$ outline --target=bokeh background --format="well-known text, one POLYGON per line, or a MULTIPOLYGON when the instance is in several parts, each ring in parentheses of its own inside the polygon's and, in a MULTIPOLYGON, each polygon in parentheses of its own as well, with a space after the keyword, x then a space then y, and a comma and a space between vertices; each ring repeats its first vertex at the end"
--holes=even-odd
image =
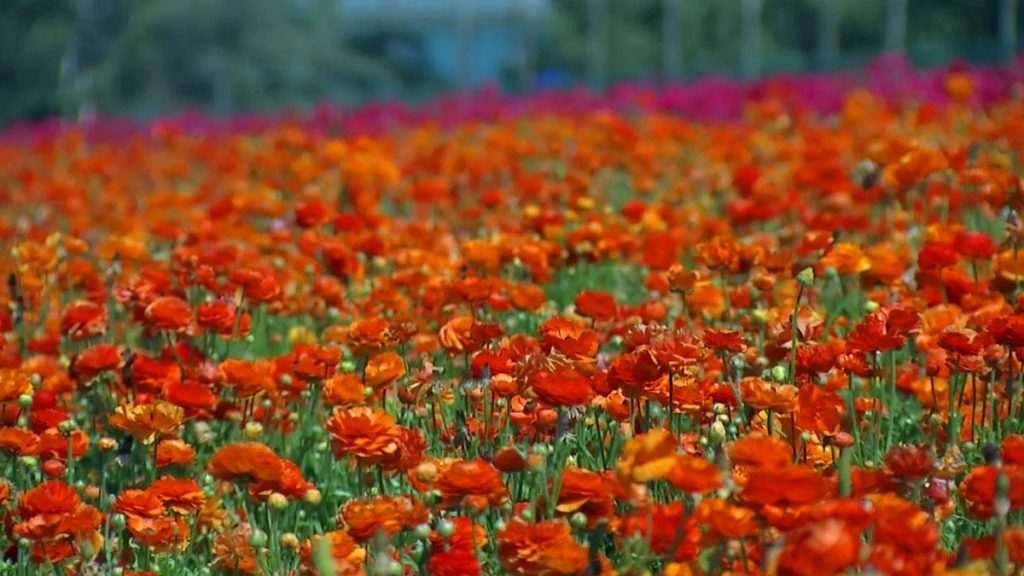
POLYGON ((446 92, 493 86, 512 92, 585 84, 597 89, 622 81, 677 82, 709 74, 754 78, 769 74, 829 71, 863 66, 883 52, 902 53, 923 67, 961 59, 979 64, 1012 59, 1019 48, 1019 0, 3 0, 0 15, 0 125, 55 116, 78 118, 101 114, 145 118, 193 108, 214 115, 308 107, 321 103, 358 104, 373 100, 422 101, 446 92))

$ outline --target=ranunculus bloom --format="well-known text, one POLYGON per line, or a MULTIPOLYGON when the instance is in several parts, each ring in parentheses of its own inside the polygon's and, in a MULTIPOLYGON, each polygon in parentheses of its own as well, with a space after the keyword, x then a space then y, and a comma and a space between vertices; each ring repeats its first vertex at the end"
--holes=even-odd
POLYGON ((593 391, 586 377, 571 369, 565 369, 554 373, 548 372, 539 372, 530 376, 529 383, 532 390, 540 400, 553 407, 564 407, 585 405, 593 396, 593 391))
POLYGON ((138 405, 124 404, 116 408, 109 420, 111 425, 129 433, 145 444, 149 444, 158 436, 169 436, 175 434, 184 420, 184 410, 179 406, 163 401, 158 401, 152 404, 142 404, 138 405))
POLYGON ((447 507, 453 507, 463 504, 476 509, 482 509, 500 504, 508 497, 508 491, 502 481, 500 473, 490 464, 482 460, 468 460, 453 462, 447 469, 443 471, 434 483, 434 487, 440 491, 447 507))
POLYGON ((367 501, 351 500, 344 504, 338 514, 339 524, 345 526, 346 530, 357 542, 364 543, 371 539, 379 530, 383 530, 387 535, 392 536, 402 531, 411 529, 427 521, 427 510, 421 502, 409 496, 380 496, 367 501))
POLYGON ((60 335, 68 336, 76 340, 81 340, 105 334, 107 326, 108 314, 105 306, 87 301, 80 301, 69 306, 65 309, 60 321, 60 335))
POLYGON ((381 411, 375 411, 365 406, 348 409, 337 409, 327 422, 326 427, 332 438, 334 452, 337 457, 352 456, 361 464, 376 464, 395 454, 400 449, 397 437, 399 428, 392 417, 381 411))
POLYGON ((779 572, 796 576, 812 576, 820 574, 837 574, 848 568, 855 566, 858 561, 860 548, 860 535, 838 520, 828 519, 807 526, 787 535, 784 548, 778 560, 779 572))
POLYGON ((228 444, 218 449, 209 460, 207 471, 216 478, 229 481, 239 480, 248 481, 268 481, 275 482, 281 479, 282 472, 280 459, 269 447, 260 443, 251 442, 228 444))
POLYGON ((238 398, 246 399, 261 394, 273 391, 276 387, 275 371, 276 367, 272 361, 248 361, 230 358, 220 363, 219 373, 225 386, 233 388, 238 398))
POLYGON ((676 452, 677 442, 675 436, 663 429, 653 429, 646 434, 628 440, 623 448, 622 453, 616 467, 616 471, 620 480, 624 483, 642 483, 667 478, 676 464, 676 452))
POLYGON ((181 299, 173 296, 165 296, 156 299, 146 307, 144 315, 147 326, 154 330, 174 332, 184 332, 190 328, 192 320, 192 310, 188 303, 181 299))
POLYGON ((958 260, 958 253, 955 247, 949 244, 934 242, 928 242, 922 248, 918 254, 918 265, 922 270, 929 271, 935 271, 944 268, 955 266, 958 260))
POLYGON ((589 564, 587 549, 576 542, 566 522, 562 520, 543 521, 533 524, 529 524, 514 518, 497 536, 498 546, 498 555, 506 574, 526 576, 540 575, 553 576, 568 576, 582 573, 589 564))
POLYGON ((82 351, 73 357, 69 371, 70 375, 80 382, 89 380, 102 372, 119 369, 124 361, 120 348, 112 344, 97 344, 82 351))
POLYGON ((585 290, 578 293, 575 299, 575 304, 576 312, 582 316, 586 317, 599 322, 604 322, 613 319, 616 313, 616 303, 614 297, 606 292, 585 290))
POLYGON ((406 374, 406 369, 405 362, 398 354, 391 352, 383 352, 370 357, 365 368, 365 381, 367 385, 377 390, 382 389, 387 387, 406 374))
POLYGON ((959 232, 955 238, 954 243, 955 248, 959 254, 969 259, 976 260, 984 260, 989 259, 995 254, 996 246, 991 237, 987 234, 980 232, 969 231, 959 232))

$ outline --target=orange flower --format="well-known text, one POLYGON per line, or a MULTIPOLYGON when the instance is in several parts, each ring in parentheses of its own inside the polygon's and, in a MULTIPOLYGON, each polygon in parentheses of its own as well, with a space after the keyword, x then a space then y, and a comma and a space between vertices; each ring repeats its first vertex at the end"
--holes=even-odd
POLYGON ((279 463, 281 474, 277 480, 268 480, 258 481, 250 485, 250 492, 256 499, 265 499, 275 492, 295 498, 302 498, 314 485, 305 480, 297 464, 287 459, 280 459, 279 463))
POLYGON ((784 441, 776 437, 760 436, 746 436, 730 444, 727 449, 727 453, 731 461, 737 466, 754 467, 780 467, 792 462, 793 458, 791 447, 784 441))
POLYGON ((792 464, 779 467, 760 467, 752 469, 740 494, 742 500, 755 504, 784 506, 789 505, 806 505, 817 501, 829 494, 832 488, 830 482, 813 469, 792 464))
POLYGON ((188 303, 178 297, 170 296, 164 296, 155 299, 145 308, 144 315, 147 326, 154 330, 173 332, 185 332, 191 327, 192 319, 192 310, 188 303))
POLYGON ((622 453, 616 467, 616 471, 619 478, 624 484, 635 483, 642 483, 667 478, 677 463, 676 454, 677 441, 673 435, 664 429, 653 429, 646 434, 628 440, 623 448, 622 453))
POLYGON ((405 363, 399 355, 393 352, 383 352, 370 357, 365 368, 365 379, 366 385, 378 390, 388 387, 393 383, 406 374, 406 368, 405 363))
POLYGON ((89 444, 89 437, 81 430, 75 429, 66 434, 55 428, 49 428, 40 435, 40 442, 36 455, 41 458, 55 459, 64 462, 68 457, 70 447, 70 454, 72 458, 80 458, 88 452, 89 444))
POLYGON ((175 435, 181 425, 184 418, 184 410, 177 405, 162 401, 158 401, 152 404, 143 404, 139 405, 125 404, 117 407, 109 419, 109 423, 113 426, 129 433, 144 444, 150 444, 159 436, 163 437, 175 435))
POLYGON ((153 482, 146 491, 158 498, 166 508, 180 515, 186 515, 201 510, 206 501, 206 497, 198 483, 190 478, 163 477, 153 482))
POLYGON ((159 468, 165 468, 174 465, 188 466, 194 462, 196 454, 195 449, 190 445, 183 441, 176 439, 164 439, 158 445, 156 451, 156 466, 159 468))
POLYGON ((855 244, 846 242, 840 242, 832 245, 828 252, 818 260, 815 272, 823 276, 828 269, 833 269, 842 276, 862 273, 871 269, 871 261, 864 253, 860 247, 855 244))
POLYGON ((527 312, 536 313, 540 311, 548 300, 542 288, 534 284, 520 283, 512 284, 508 289, 508 296, 511 303, 516 309, 527 312))
POLYGON ((257 574, 257 566, 256 551, 249 542, 252 531, 251 525, 247 523, 241 523, 233 528, 219 532, 213 542, 211 549, 213 556, 212 566, 229 573, 238 572, 246 574, 257 574))
POLYGON ((714 464, 703 458, 677 454, 674 465, 666 478, 675 488, 691 494, 703 494, 721 488, 723 484, 721 472, 714 464))
POLYGON ((813 576, 823 574, 836 574, 855 566, 858 562, 860 550, 860 535, 846 526, 843 522, 833 519, 828 519, 804 527, 787 536, 785 546, 778 559, 778 573, 796 576, 813 576))
POLYGON ((18 369, 6 368, 0 368, 0 402, 15 402, 22 394, 31 394, 33 390, 29 375, 18 369))
POLYGON ((667 556, 675 552, 669 559, 677 561, 696 561, 701 533, 695 517, 691 515, 687 517, 685 503, 679 501, 666 504, 652 505, 623 517, 619 526, 619 532, 623 537, 640 536, 649 542, 651 550, 660 555, 667 556))
POLYGON ((62 520, 78 510, 81 504, 79 495, 72 487, 60 480, 51 480, 42 483, 22 494, 18 501, 17 513, 23 522, 14 526, 14 532, 22 537, 35 540, 59 536, 62 520))
POLYGON ((237 480, 248 481, 261 481, 276 482, 280 480, 282 473, 280 459, 270 448, 263 444, 257 443, 237 443, 226 445, 218 449, 212 456, 206 470, 217 479, 231 481, 237 480))
POLYGON ((155 494, 147 490, 132 489, 128 489, 119 494, 113 505, 113 510, 119 513, 131 516, 154 518, 160 517, 164 515, 165 511, 163 500, 155 494))
POLYGON ((328 406, 349 406, 362 403, 366 399, 364 383, 354 373, 341 373, 324 380, 322 384, 324 403, 328 406))
POLYGON ((755 512, 749 509, 733 505, 719 498, 708 498, 699 502, 693 514, 701 524, 707 526, 711 534, 720 538, 737 539, 746 537, 758 532, 759 526, 755 512))
POLYGON ((471 341, 471 329, 475 320, 470 316, 460 316, 450 320, 439 330, 438 337, 440 343, 450 354, 471 351, 473 344, 471 341))
POLYGON ((756 377, 742 378, 741 384, 742 396, 745 403, 754 408, 761 410, 771 410, 781 414, 792 412, 796 406, 799 389, 795 386, 788 384, 775 384, 756 377))
POLYGON ((886 183, 900 191, 906 191, 932 173, 946 168, 947 162, 940 151, 919 148, 906 153, 896 162, 885 167, 883 174, 883 178, 886 183))
POLYGON ((698 246, 698 254, 702 262, 711 269, 735 272, 739 270, 740 264, 740 246, 732 236, 718 235, 709 241, 698 246))
POLYGON ((320 547, 325 547, 328 557, 331 561, 333 572, 339 576, 354 576, 365 573, 362 568, 366 558, 366 551, 359 546, 351 536, 343 530, 334 530, 308 540, 302 544, 300 551, 301 565, 304 574, 319 574, 314 565, 314 555, 319 553, 320 547))
POLYGON ((225 385, 234 388, 236 396, 241 399, 246 399, 260 394, 272 392, 276 387, 275 373, 276 369, 275 364, 270 361, 249 361, 234 359, 226 359, 219 365, 219 373, 225 385))
POLYGON ((555 373, 545 371, 536 373, 530 376, 529 383, 535 395, 542 401, 552 407, 585 406, 593 396, 593 391, 587 378, 572 369, 562 369, 555 373))
POLYGON ((408 496, 395 497, 381 496, 368 501, 351 500, 343 506, 338 515, 339 525, 344 525, 347 531, 357 542, 364 543, 374 536, 380 529, 390 537, 402 531, 411 529, 427 521, 427 510, 420 501, 408 496))
POLYGON ((130 515, 127 518, 127 529, 134 539, 161 552, 165 551, 174 546, 181 549, 187 544, 189 537, 189 529, 183 518, 162 516, 158 517, 130 515))
POLYGON ((585 469, 568 467, 563 470, 561 481, 561 486, 556 508, 559 513, 566 514, 571 514, 578 511, 583 512, 592 523, 596 523, 600 518, 609 518, 615 515, 614 497, 622 492, 621 488, 615 483, 614 478, 585 469))
POLYGON ((399 446, 397 439, 398 427, 392 417, 382 411, 375 411, 366 407, 355 407, 357 408, 335 410, 325 426, 332 436, 334 452, 337 457, 352 456, 361 464, 377 464, 398 452, 399 446))
POLYGON ((34 455, 38 450, 40 441, 38 436, 30 431, 19 428, 4 427, 0 429, 0 450, 19 456, 30 455, 34 455))
POLYGON ((667 279, 673 292, 687 293, 693 290, 697 282, 700 278, 700 274, 696 271, 686 270, 681 264, 673 264, 666 272, 667 279))
POLYGON ((364 356, 381 351, 390 341, 390 331, 388 321, 382 318, 371 318, 355 321, 349 325, 345 340, 354 355, 359 356, 364 356))
POLYGON ((514 518, 497 536, 498 554, 502 567, 507 574, 530 576, 565 576, 581 574, 587 567, 589 562, 587 549, 576 542, 567 523, 561 520, 552 520, 529 524, 514 518))
POLYGON ((502 481, 500 473, 489 463, 479 460, 463 460, 454 462, 442 472, 434 483, 434 487, 440 491, 447 507, 455 507, 462 503, 477 510, 501 504, 507 497, 508 491, 502 481))

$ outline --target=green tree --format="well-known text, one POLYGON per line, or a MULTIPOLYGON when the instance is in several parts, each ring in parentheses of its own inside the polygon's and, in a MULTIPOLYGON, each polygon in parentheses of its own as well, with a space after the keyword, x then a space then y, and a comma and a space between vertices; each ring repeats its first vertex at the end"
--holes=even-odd
POLYGON ((19 119, 37 119, 61 113, 60 74, 74 20, 73 8, 69 0, 5 0, 0 15, 0 126, 19 119))

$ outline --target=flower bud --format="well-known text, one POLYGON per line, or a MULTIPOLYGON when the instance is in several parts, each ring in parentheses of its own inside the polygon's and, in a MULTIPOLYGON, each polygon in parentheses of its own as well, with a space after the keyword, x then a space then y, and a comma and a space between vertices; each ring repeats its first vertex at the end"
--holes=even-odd
POLYGON ((429 483, 436 479, 439 472, 436 465, 431 462, 423 462, 416 466, 415 471, 416 478, 422 482, 429 483))
POLYGON ((266 546, 268 538, 266 533, 258 529, 254 529, 251 533, 249 539, 249 544, 253 547, 259 549, 263 548, 266 546))
POLYGON ((284 495, 278 492, 273 492, 268 498, 268 505, 272 508, 278 510, 282 510, 288 506, 288 498, 284 495))
POLYGON ((570 523, 574 528, 578 529, 582 529, 586 527, 588 519, 585 513, 579 512, 575 512, 570 518, 570 523))
POLYGON ((709 436, 711 440, 717 443, 723 442, 726 438, 726 429, 724 424, 720 421, 716 420, 709 426, 709 436))
POLYGON ((783 382, 787 380, 788 375, 788 371, 786 367, 782 365, 777 365, 772 367, 770 372, 771 378, 777 382, 783 382))
POLYGON ((799 284, 804 287, 810 287, 813 283, 815 278, 813 269, 809 267, 802 269, 796 276, 796 279, 799 284))
POLYGON ((438 534, 443 538, 446 539, 450 538, 455 532, 455 528, 454 524, 450 521, 446 519, 442 519, 442 520, 438 522, 437 529, 438 534))
POLYGON ((306 503, 311 505, 315 505, 319 504, 322 498, 322 494, 319 490, 315 488, 311 488, 304 493, 303 499, 306 503))
POLYGON ((296 550, 299 548, 300 544, 298 537, 294 533, 290 532, 286 532, 280 536, 280 542, 283 547, 290 550, 296 550))
POLYGON ((257 422, 251 421, 245 424, 243 431, 243 435, 250 440, 257 440, 262 436, 263 430, 263 426, 257 422))

